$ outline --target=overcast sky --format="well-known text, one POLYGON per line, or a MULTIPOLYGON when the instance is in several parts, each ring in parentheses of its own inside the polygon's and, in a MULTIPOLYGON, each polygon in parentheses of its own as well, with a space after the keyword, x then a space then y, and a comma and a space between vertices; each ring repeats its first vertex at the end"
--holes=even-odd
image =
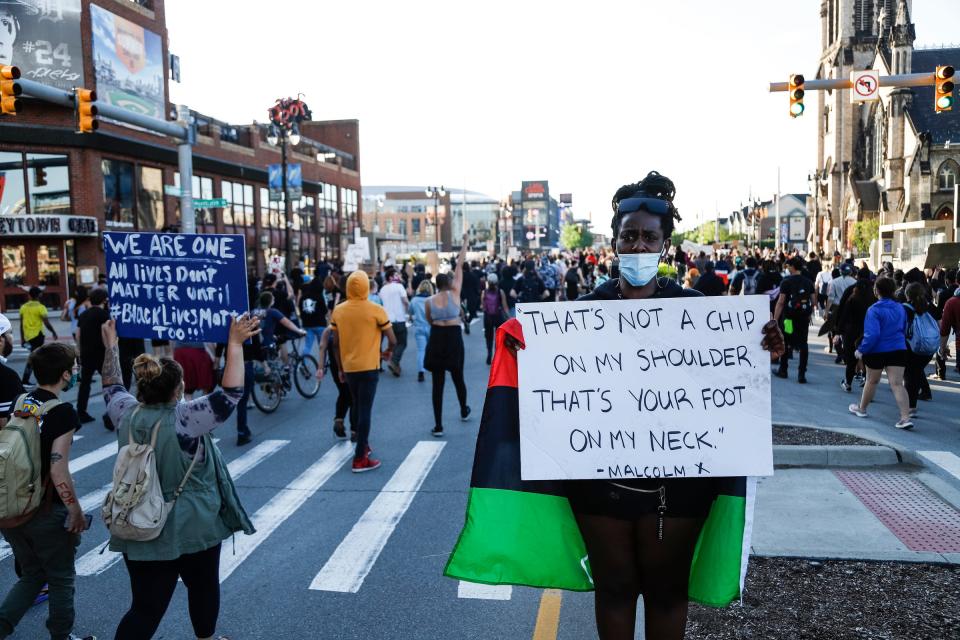
MULTIPOLYGON (((355 118, 360 120, 361 170, 363 184, 442 184, 502 196, 525 180, 548 179, 551 193, 572 192, 577 217, 592 216, 601 231, 608 225, 611 195, 623 183, 637 181, 653 168, 674 179, 684 227, 693 225, 699 215, 731 210, 749 197, 772 197, 780 166, 782 192, 807 192, 806 176, 816 162, 815 96, 810 92, 805 117, 790 119, 786 93, 768 94, 768 82, 785 80, 792 71, 814 77, 820 53, 819 0, 674 0, 658 2, 513 0, 509 2, 343 1, 166 0, 171 52, 181 56, 182 84, 171 83, 171 100, 234 124, 266 119, 266 110, 278 97, 303 93, 315 119, 355 118)), ((913 0, 918 46, 947 43, 960 37, 960 0, 913 0)))

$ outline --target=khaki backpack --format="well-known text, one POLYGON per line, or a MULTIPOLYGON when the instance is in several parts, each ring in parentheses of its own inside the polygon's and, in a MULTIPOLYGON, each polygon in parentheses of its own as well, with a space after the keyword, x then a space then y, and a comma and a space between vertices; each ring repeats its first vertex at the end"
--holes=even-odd
POLYGON ((157 538, 161 533, 168 517, 191 475, 200 455, 202 443, 198 441, 197 450, 183 479, 175 491, 173 499, 168 502, 164 500, 161 483, 157 470, 155 448, 161 419, 152 427, 150 441, 147 445, 134 442, 132 423, 128 430, 128 443, 119 450, 113 473, 113 486, 104 501, 101 512, 105 524, 112 535, 122 540, 147 541, 157 538))
POLYGON ((45 493, 45 485, 42 480, 41 453, 41 441, 40 434, 43 416, 63 401, 56 399, 48 401, 41 405, 25 402, 28 394, 23 394, 18 399, 8 422, 0 431, 0 528, 11 528, 27 522, 39 506, 45 493))

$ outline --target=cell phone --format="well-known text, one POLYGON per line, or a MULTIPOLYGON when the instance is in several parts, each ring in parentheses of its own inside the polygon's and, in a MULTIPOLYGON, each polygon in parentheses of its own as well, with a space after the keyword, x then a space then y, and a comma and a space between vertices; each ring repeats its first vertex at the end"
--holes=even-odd
MULTIPOLYGON (((85 514, 84 516, 85 520, 84 531, 88 530, 92 527, 93 514, 85 514)), ((65 529, 69 529, 70 517, 69 512, 64 521, 63 525, 65 529)))

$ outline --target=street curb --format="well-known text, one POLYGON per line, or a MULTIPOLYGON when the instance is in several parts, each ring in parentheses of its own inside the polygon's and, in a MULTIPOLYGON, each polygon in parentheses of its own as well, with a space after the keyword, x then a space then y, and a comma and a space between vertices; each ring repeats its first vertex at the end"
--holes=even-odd
POLYGON ((899 464, 901 460, 896 450, 885 446, 859 445, 826 446, 816 445, 773 445, 774 467, 790 467, 803 466, 826 467, 887 466, 899 464))
POLYGON ((955 566, 960 565, 960 554, 927 552, 876 554, 860 557, 849 555, 839 555, 835 553, 825 553, 819 554, 815 552, 806 554, 759 552, 751 549, 751 557, 778 558, 824 562, 837 561, 878 563, 895 562, 917 564, 927 564, 941 566, 955 566))

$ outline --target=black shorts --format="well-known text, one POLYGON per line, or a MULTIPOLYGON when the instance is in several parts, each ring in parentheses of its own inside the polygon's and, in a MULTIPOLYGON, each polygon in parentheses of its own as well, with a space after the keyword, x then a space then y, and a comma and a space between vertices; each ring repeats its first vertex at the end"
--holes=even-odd
POLYGON ((625 520, 634 520, 643 515, 657 514, 661 503, 659 494, 655 491, 663 486, 666 508, 664 515, 670 517, 706 517, 721 488, 721 479, 707 478, 671 478, 663 479, 610 481, 602 480, 587 480, 565 481, 564 487, 574 513, 605 516, 625 520))
POLYGON ((908 350, 900 350, 867 354, 862 355, 864 364, 867 368, 881 370, 891 366, 896 367, 906 367, 908 359, 908 350))

